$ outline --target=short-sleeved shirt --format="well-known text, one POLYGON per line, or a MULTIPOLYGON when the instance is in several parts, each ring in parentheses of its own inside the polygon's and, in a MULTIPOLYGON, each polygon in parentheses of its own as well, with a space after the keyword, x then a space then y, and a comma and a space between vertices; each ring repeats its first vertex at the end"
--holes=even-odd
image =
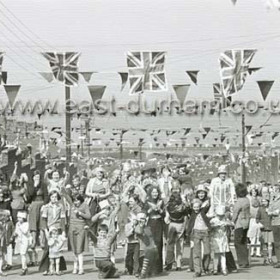
POLYGON ((64 218, 65 218, 65 212, 62 205, 58 203, 59 204, 55 204, 49 203, 43 207, 42 213, 42 217, 47 219, 47 224, 48 228, 52 226, 54 226, 58 228, 59 230, 61 227, 61 219, 64 218))

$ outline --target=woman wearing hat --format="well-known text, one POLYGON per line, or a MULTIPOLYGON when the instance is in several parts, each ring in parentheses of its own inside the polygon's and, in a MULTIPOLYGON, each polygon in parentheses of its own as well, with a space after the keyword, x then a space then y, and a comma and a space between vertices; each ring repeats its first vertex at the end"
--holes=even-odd
POLYGON ((99 201, 103 200, 109 197, 110 193, 109 181, 105 178, 105 170, 101 167, 97 167, 93 172, 94 177, 90 179, 87 185, 85 193, 86 197, 86 202, 89 206, 91 215, 97 214, 98 210, 98 205, 99 201))
POLYGON ((227 211, 234 203, 235 199, 235 190, 234 185, 231 179, 227 177, 227 173, 226 166, 223 165, 219 167, 218 172, 218 177, 212 179, 211 184, 209 188, 209 193, 211 204, 211 206, 209 211, 209 215, 211 216, 215 216, 215 209, 218 205, 222 205, 226 207, 227 211))

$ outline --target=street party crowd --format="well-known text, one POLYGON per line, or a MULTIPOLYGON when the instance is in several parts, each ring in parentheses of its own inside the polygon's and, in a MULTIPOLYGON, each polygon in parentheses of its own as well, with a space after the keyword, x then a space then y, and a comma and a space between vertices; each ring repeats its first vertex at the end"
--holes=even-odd
POLYGON ((190 246, 187 252, 188 264, 188 272, 193 272, 195 277, 233 273, 243 268, 250 268, 250 256, 263 257, 263 266, 269 265, 280 269, 280 184, 271 184, 265 181, 244 184, 233 181, 228 175, 228 167, 221 164, 215 178, 210 178, 195 185, 187 163, 152 165, 148 163, 140 168, 132 168, 128 161, 112 168, 108 171, 102 163, 89 170, 80 170, 71 177, 66 168, 61 173, 54 164, 47 165, 43 175, 37 169, 30 178, 24 173, 20 173, 16 162, 11 177, 6 180, 0 177, 0 276, 6 276, 13 267, 13 261, 16 255, 21 261, 21 276, 28 275, 28 267, 38 265, 38 273, 45 275, 60 275, 66 270, 65 251, 70 251, 74 260, 71 270, 73 274, 84 275, 84 253, 89 250, 89 245, 93 246, 93 258, 100 279, 111 278, 118 278, 124 275, 132 275, 141 279, 161 274, 174 269, 181 271, 185 246, 190 246), (115 252, 120 245, 124 247, 125 271, 119 272, 115 260, 115 252), (231 241, 234 245, 237 259, 233 258, 231 241), (39 260, 38 253, 40 246, 43 252, 39 260))

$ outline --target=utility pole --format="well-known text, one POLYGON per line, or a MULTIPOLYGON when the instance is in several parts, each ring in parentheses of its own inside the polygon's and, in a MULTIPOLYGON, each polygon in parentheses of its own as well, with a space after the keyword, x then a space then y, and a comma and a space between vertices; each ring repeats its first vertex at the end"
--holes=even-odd
POLYGON ((70 107, 70 103, 69 105, 70 99, 70 88, 69 86, 65 86, 65 95, 66 109, 65 116, 66 134, 66 166, 67 170, 71 161, 71 122, 70 107))
POLYGON ((90 126, 89 128, 90 123, 90 119, 88 117, 85 121, 85 132, 86 136, 87 150, 88 157, 90 158, 90 130, 89 132, 90 126))
POLYGON ((242 114, 242 122, 241 120, 242 128, 242 156, 241 167, 242 179, 242 183, 245 184, 246 182, 246 167, 245 163, 246 151, 245 138, 246 134, 245 129, 245 114, 244 109, 243 107, 242 114))
POLYGON ((139 145, 138 143, 139 147, 139 160, 142 161, 142 145, 144 144, 143 140, 145 139, 143 138, 139 138, 139 145))
POLYGON ((124 131, 125 130, 121 129, 120 134, 120 160, 123 160, 123 142, 122 144, 123 141, 123 137, 124 131))

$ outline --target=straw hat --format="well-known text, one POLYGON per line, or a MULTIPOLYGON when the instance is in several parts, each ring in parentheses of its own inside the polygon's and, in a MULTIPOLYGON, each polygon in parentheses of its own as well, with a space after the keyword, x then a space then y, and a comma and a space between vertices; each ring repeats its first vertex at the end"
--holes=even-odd
POLYGON ((144 220, 145 219, 146 221, 146 214, 144 213, 139 213, 138 212, 137 217, 138 222, 140 220, 144 220))
POLYGON ((198 185, 196 189, 196 193, 201 192, 199 191, 203 191, 207 193, 208 193, 208 190, 205 185, 201 184, 199 185, 198 185))
POLYGON ((218 169, 218 175, 221 174, 227 174, 226 166, 225 165, 221 165, 218 169))

